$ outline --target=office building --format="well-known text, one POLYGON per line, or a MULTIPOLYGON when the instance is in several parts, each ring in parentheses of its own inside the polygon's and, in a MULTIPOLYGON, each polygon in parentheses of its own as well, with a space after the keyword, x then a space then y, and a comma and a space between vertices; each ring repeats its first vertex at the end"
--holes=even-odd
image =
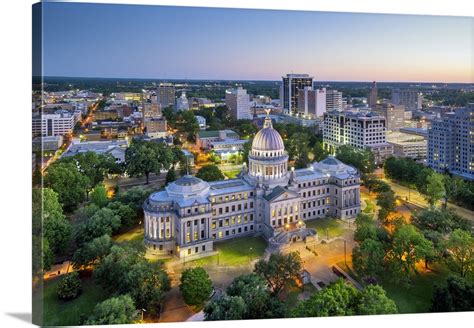
POLYGON ((298 90, 298 113, 306 117, 313 118, 322 117, 326 111, 326 88, 312 90, 314 89, 311 87, 306 87, 303 89, 298 90))
POLYGON ((336 90, 326 90, 326 111, 332 111, 334 110, 339 111, 343 111, 342 93, 343 92, 339 92, 336 90))
POLYGON ((385 159, 393 154, 393 147, 386 140, 386 122, 385 117, 369 112, 349 111, 340 112, 338 111, 331 111, 324 114, 323 144, 324 148, 331 154, 335 154, 337 148, 343 145, 347 145, 361 149, 369 149, 374 153, 376 164, 381 164, 385 159))
POLYGON ((305 87, 312 87, 313 82, 313 78, 306 74, 288 74, 282 77, 282 84, 280 90, 280 99, 283 113, 288 114, 296 114, 298 110, 298 90, 304 90, 305 87))
POLYGON ((405 117, 405 107, 402 105, 394 105, 386 103, 381 104, 377 104, 370 110, 378 115, 385 117, 386 121, 386 126, 387 130, 391 131, 395 131, 399 129, 404 127, 405 117))
POLYGON ((162 115, 161 105, 159 103, 151 101, 152 100, 145 100, 142 105, 142 109, 143 117, 144 119, 151 118, 160 118, 162 115))
POLYGON ((343 163, 331 156, 319 162, 312 163, 308 169, 288 170, 288 155, 285 150, 283 140, 277 131, 273 129, 271 120, 268 116, 263 128, 258 132, 253 140, 248 162, 236 179, 209 182, 187 175, 168 185, 163 190, 152 193, 144 203, 144 232, 145 242, 151 252, 163 255, 171 255, 181 258, 191 259, 214 254, 214 242, 252 235, 262 236, 267 242, 269 252, 287 251, 291 246, 311 247, 316 243, 319 231, 306 227, 305 220, 328 217, 341 218, 354 218, 360 211, 360 177, 356 169, 343 163))
POLYGON ((454 113, 447 113, 441 118, 432 121, 431 127, 428 131, 428 144, 427 165, 435 170, 439 172, 447 172, 464 178, 468 180, 474 180, 474 104, 470 104, 465 108, 456 109, 454 113))
POLYGON ((144 130, 144 134, 148 137, 152 139, 159 138, 163 138, 167 136, 167 123, 166 119, 162 118, 148 118, 144 120, 143 124, 144 130))
POLYGON ((395 105, 404 105, 406 111, 414 111, 422 109, 422 94, 416 90, 410 89, 393 89, 392 92, 392 97, 391 102, 395 105))
POLYGON ((225 97, 226 106, 229 108, 231 116, 235 119, 252 119, 250 111, 250 99, 248 94, 246 90, 239 86, 238 88, 226 90, 225 97))
POLYGON ((373 82, 368 95, 367 98, 367 103, 369 107, 370 108, 374 108, 377 104, 377 99, 378 93, 376 81, 373 81, 373 82))
POLYGON ((426 159, 427 153, 427 141, 425 137, 421 136, 416 136, 411 134, 400 132, 391 132, 387 134, 387 142, 393 146, 393 155, 399 157, 409 157, 415 159, 426 159))
POLYGON ((169 107, 173 107, 175 104, 175 89, 174 85, 165 83, 158 85, 158 87, 156 93, 157 101, 159 105, 160 103, 161 108, 164 109, 169 107))
POLYGON ((51 136, 65 135, 72 132, 76 123, 80 120, 81 116, 81 111, 74 112, 70 112, 62 110, 58 110, 53 114, 40 114, 40 113, 33 117, 32 122, 32 130, 33 136, 44 136, 42 137, 51 136))

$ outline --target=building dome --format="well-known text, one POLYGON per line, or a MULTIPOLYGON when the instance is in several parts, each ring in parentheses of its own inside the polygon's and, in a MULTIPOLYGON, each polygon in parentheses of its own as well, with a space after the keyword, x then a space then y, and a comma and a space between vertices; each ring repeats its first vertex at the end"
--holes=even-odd
POLYGON ((196 196, 200 196, 208 191, 210 187, 208 183, 196 177, 189 175, 185 175, 179 179, 174 182, 169 184, 166 188, 167 195, 171 197, 184 198, 196 196))
POLYGON ((271 127, 266 127, 259 131, 256 135, 252 143, 252 150, 261 151, 284 151, 284 145, 283 140, 279 133, 274 129, 270 126, 271 127))

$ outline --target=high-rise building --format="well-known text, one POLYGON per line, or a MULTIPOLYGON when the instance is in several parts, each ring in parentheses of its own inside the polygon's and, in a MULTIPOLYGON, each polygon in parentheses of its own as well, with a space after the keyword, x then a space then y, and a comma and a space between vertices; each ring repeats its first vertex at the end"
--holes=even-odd
POLYGON ((373 81, 372 85, 369 92, 367 99, 368 106, 371 108, 375 107, 377 104, 377 95, 378 93, 376 81, 373 81))
POLYGON ((282 84, 280 90, 280 97, 281 105, 285 114, 293 114, 297 112, 298 108, 298 90, 304 90, 305 87, 312 87, 313 82, 313 78, 306 74, 288 74, 282 77, 282 84))
POLYGON ((386 103, 381 104, 376 104, 372 110, 372 111, 378 115, 385 117, 386 121, 386 126, 387 130, 394 131, 398 130, 404 126, 405 118, 405 107, 402 105, 394 105, 386 103))
POLYGON ((33 117, 32 122, 32 132, 34 136, 43 136, 41 137, 64 135, 68 134, 72 132, 76 123, 80 120, 81 116, 81 111, 70 112, 63 110, 59 110, 52 114, 38 114, 33 117))
POLYGON ((313 117, 319 117, 323 116, 326 111, 326 90, 325 88, 313 90, 313 87, 306 87, 302 90, 298 90, 298 113, 306 116, 313 117))
POLYGON ((162 109, 166 109, 165 108, 174 106, 175 102, 175 89, 174 85, 170 84, 160 84, 157 90, 156 97, 157 95, 157 101, 160 105, 162 109))
POLYGON ((147 118, 144 122, 144 134, 149 137, 153 139, 156 138, 165 138, 167 135, 167 123, 166 119, 162 118, 147 118))
POLYGON ((361 149, 369 149, 374 153, 376 164, 380 164, 388 157, 393 154, 393 147, 386 140, 386 122, 385 117, 376 115, 370 112, 340 111, 329 111, 324 114, 323 146, 329 153, 334 154, 339 146, 346 145, 361 149))
POLYGON ((248 94, 246 90, 241 87, 237 87, 239 88, 226 90, 225 98, 227 107, 229 108, 232 117, 236 119, 252 119, 250 111, 250 99, 248 94))
POLYGON ((189 109, 189 103, 184 90, 183 90, 180 97, 176 99, 176 110, 179 111, 188 111, 189 109))
POLYGON ((440 118, 432 121, 431 127, 428 131, 428 144, 427 165, 439 172, 448 172, 462 177, 468 180, 474 180, 474 102, 465 108, 461 108, 452 113, 447 113, 440 118))
POLYGON ((335 110, 340 111, 344 110, 343 109, 342 96, 342 92, 338 92, 337 90, 326 90, 326 110, 329 111, 335 110))
POLYGON ((416 90, 410 89, 393 89, 392 92, 392 97, 391 102, 396 105, 404 105, 406 111, 413 111, 418 110, 422 108, 422 94, 416 90))
POLYGON ((159 118, 162 116, 161 105, 158 103, 154 102, 150 100, 146 100, 142 103, 142 107, 143 117, 144 119, 149 118, 159 118))

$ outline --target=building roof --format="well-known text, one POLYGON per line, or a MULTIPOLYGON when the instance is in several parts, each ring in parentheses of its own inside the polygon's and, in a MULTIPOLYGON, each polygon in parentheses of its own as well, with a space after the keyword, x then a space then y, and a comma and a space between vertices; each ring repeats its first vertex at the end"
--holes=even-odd
POLYGON ((287 189, 278 185, 279 186, 274 187, 272 191, 267 195, 264 196, 264 197, 267 201, 271 201, 275 199, 281 195, 288 191, 287 189))
MULTIPOLYGON (((219 137, 220 133, 220 131, 218 130, 213 130, 211 131, 201 131, 198 133, 198 137, 201 139, 206 138, 215 138, 219 137)), ((224 130, 226 133, 226 137, 239 137, 239 135, 235 132, 231 130, 224 130)))
POLYGON ((259 131, 255 136, 252 143, 252 151, 284 151, 284 143, 282 138, 278 131, 274 129, 272 125, 271 119, 268 115, 265 119, 264 128, 259 131))

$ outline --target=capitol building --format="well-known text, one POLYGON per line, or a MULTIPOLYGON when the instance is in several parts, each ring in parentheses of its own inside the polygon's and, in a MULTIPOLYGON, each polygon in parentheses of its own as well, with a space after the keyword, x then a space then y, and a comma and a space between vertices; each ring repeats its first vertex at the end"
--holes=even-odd
POLYGON ((145 217, 145 243, 159 254, 190 258, 205 256, 212 254, 214 242, 252 235, 260 235, 267 241, 270 251, 283 251, 293 243, 314 244, 317 240, 317 232, 306 227, 305 221, 326 217, 341 218, 354 218, 360 211, 360 178, 357 170, 331 156, 319 162, 312 163, 308 168, 293 170, 288 168, 288 157, 281 135, 273 128, 271 119, 267 116, 263 127, 255 136, 249 156, 248 166, 245 164, 238 178, 213 182, 206 182, 193 176, 187 175, 170 184, 163 190, 152 193, 145 202, 143 206, 145 217))

